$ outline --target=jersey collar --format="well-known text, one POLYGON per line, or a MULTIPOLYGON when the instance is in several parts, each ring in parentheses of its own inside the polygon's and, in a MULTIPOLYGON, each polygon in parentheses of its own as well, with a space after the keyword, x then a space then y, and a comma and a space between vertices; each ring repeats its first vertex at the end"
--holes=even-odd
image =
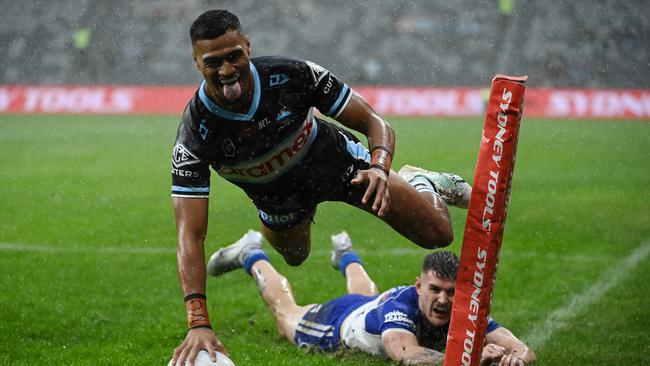
POLYGON ((227 119, 239 121, 250 121, 257 110, 259 104, 261 93, 261 86, 259 74, 252 62, 249 62, 250 68, 254 81, 254 93, 251 105, 247 113, 243 114, 229 111, 219 106, 208 97, 205 91, 205 79, 202 83, 199 89, 199 97, 208 110, 218 116, 227 119))

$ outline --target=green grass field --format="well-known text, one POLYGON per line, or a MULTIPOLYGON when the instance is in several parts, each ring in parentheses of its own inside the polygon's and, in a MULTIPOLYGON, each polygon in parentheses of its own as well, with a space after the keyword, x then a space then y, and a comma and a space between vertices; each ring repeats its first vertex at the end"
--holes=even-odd
MULTIPOLYGON (((0 115, 0 144, 4 152, 0 173, 0 365, 164 365, 186 333, 182 296, 175 272, 175 229, 170 200, 170 156, 177 124, 176 117, 74 116, 26 116, 0 115)), ((650 258, 650 124, 643 122, 609 121, 548 121, 523 119, 509 210, 492 309, 493 317, 535 348, 540 365, 650 365, 650 258)), ((340 203, 321 204, 314 227, 312 256, 299 268, 290 268, 274 253, 270 253, 275 266, 291 280, 298 302, 311 304, 345 293, 343 277, 329 267, 329 235, 346 228, 380 289, 414 282, 424 252, 369 215, 340 203)), ((387 365, 391 363, 360 354, 306 354, 280 339, 251 279, 240 270, 208 281, 208 304, 214 325, 237 365, 387 365)), ((391 119, 399 141, 394 167, 409 163, 441 171, 453 171, 472 180, 483 121, 455 119, 391 119)), ((206 248, 211 252, 238 239, 245 230, 259 227, 256 211, 244 194, 221 179, 213 178, 209 233, 206 248)), ((452 209, 456 238, 450 249, 460 253, 466 211, 452 209)))

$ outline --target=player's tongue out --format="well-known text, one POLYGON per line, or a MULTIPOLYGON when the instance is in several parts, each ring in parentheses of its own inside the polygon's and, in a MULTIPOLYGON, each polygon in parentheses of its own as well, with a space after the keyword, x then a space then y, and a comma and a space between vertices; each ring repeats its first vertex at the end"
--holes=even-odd
POLYGON ((224 84, 223 87, 223 93, 226 99, 230 101, 232 101, 236 100, 240 97, 242 93, 240 83, 237 81, 231 84, 224 84))
POLYGON ((242 90, 241 85, 239 79, 239 75, 234 75, 233 77, 226 79, 220 80, 223 85, 223 94, 226 99, 230 101, 234 101, 238 99, 242 94, 242 90))

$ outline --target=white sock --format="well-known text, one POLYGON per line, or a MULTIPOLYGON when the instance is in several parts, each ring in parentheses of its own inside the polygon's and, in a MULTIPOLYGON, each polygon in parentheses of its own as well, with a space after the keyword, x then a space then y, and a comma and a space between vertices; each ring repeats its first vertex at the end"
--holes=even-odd
POLYGON ((430 181, 426 178, 422 176, 415 176, 409 183, 419 192, 425 192, 435 194, 437 194, 437 191, 430 181))

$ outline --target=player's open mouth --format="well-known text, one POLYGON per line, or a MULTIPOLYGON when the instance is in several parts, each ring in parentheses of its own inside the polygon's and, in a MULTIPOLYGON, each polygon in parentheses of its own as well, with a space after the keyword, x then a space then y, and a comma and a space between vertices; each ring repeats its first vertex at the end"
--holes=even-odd
POLYGON ((235 74, 229 78, 220 79, 219 81, 223 84, 231 84, 235 82, 239 79, 240 75, 238 74, 239 73, 235 74))
POLYGON ((445 306, 443 307, 435 307, 433 308, 433 312, 439 315, 446 315, 449 313, 450 309, 450 307, 445 306))

